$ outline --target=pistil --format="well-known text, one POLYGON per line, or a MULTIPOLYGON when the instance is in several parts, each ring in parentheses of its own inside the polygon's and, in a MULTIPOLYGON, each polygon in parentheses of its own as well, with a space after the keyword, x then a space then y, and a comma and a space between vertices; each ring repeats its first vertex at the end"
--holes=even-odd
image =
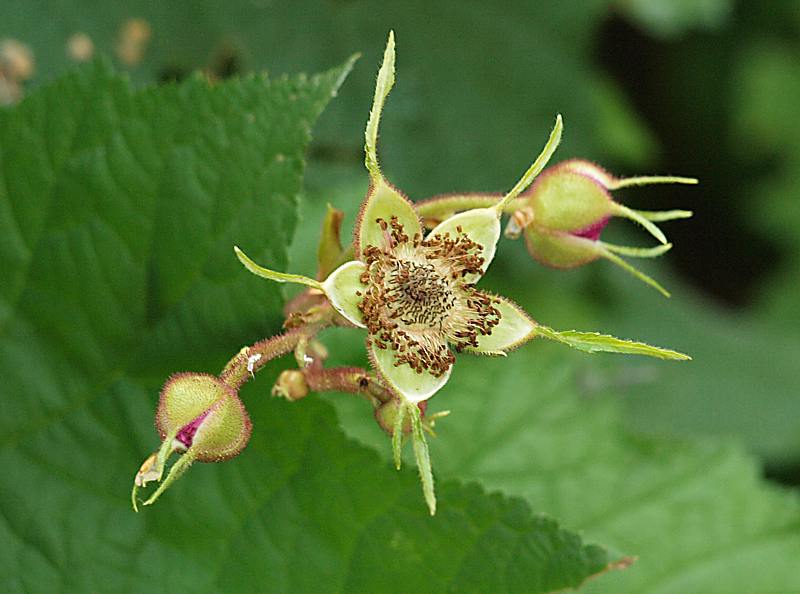
POLYGON ((394 366, 406 364, 419 373, 426 372, 438 377, 446 373, 456 359, 447 342, 453 343, 457 351, 478 346, 478 336, 490 334, 501 318, 494 298, 477 290, 463 279, 470 274, 480 274, 484 260, 481 246, 472 240, 458 226, 455 238, 448 233, 423 239, 417 234, 410 238, 395 216, 389 221, 375 220, 383 231, 384 246, 367 246, 363 253, 366 269, 360 279, 367 287, 357 295, 364 297, 359 305, 372 342, 377 348, 395 350, 394 366))

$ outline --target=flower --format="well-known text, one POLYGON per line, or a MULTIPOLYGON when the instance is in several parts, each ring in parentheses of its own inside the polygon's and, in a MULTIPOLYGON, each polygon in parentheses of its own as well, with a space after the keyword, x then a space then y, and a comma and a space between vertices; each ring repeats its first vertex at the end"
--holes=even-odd
POLYGON ((514 213, 506 230, 506 236, 516 237, 523 233, 529 252, 540 263, 557 268, 574 268, 603 257, 611 261, 658 290, 666 296, 670 295, 660 284, 622 259, 620 255, 635 257, 657 257, 673 247, 654 222, 690 217, 692 213, 684 210, 662 211, 658 212, 633 210, 614 201, 608 191, 624 187, 663 183, 697 184, 697 180, 693 178, 662 176, 649 176, 620 179, 614 177, 597 165, 583 160, 573 159, 558 164, 545 170, 517 202, 522 205, 514 213), (651 248, 640 248, 621 246, 601 241, 599 236, 613 215, 639 222, 661 245, 651 248))
POLYGON ((158 450, 146 459, 137 473, 132 493, 133 509, 138 511, 137 493, 140 487, 144 487, 151 481, 161 482, 158 489, 143 503, 150 506, 178 478, 183 474, 194 461, 207 462, 218 462, 227 460, 239 454, 249 441, 252 425, 245 408, 234 389, 215 376, 199 373, 179 373, 170 377, 162 389, 156 414, 156 426, 161 436, 162 444, 158 450), (178 453, 180 457, 170 470, 165 480, 161 481, 166 464, 173 453, 178 453))
POLYGON ((505 204, 518 196, 544 167, 559 143, 562 127, 560 115, 543 151, 513 189, 497 205, 462 212, 443 221, 426 235, 411 202, 385 179, 378 164, 376 147, 380 116, 385 99, 394 83, 394 35, 390 34, 377 82, 373 105, 366 128, 365 163, 370 176, 370 188, 362 204, 355 230, 354 249, 356 258, 338 267, 322 283, 306 277, 275 272, 259 266, 236 247, 236 255, 251 272, 271 280, 304 284, 323 291, 336 310, 351 323, 368 330, 367 347, 372 365, 385 384, 408 403, 419 403, 433 396, 448 381, 455 358, 453 350, 500 356, 533 337, 537 326, 521 308, 510 300, 478 290, 474 285, 484 273, 492 260, 501 231, 500 218, 505 204))
MULTIPOLYGON (((333 269, 344 253, 338 239, 339 216, 331 208, 324 223, 319 262, 322 281, 300 275, 277 272, 258 265, 237 247, 233 249, 243 265, 254 274, 273 281, 297 283, 311 287, 314 298, 325 296, 332 307, 349 323, 367 330, 367 353, 383 386, 393 396, 378 407, 375 418, 391 437, 395 465, 400 468, 403 435, 410 434, 425 498, 431 514, 435 514, 436 504, 429 453, 424 431, 431 429, 435 415, 423 423, 427 400, 446 385, 456 358, 453 351, 500 356, 538 335, 587 352, 617 352, 681 360, 689 359, 681 353, 595 333, 570 331, 562 333, 534 322, 518 305, 506 298, 488 293, 474 287, 493 259, 501 230, 500 217, 513 201, 526 202, 521 196, 548 162, 559 143, 563 126, 560 115, 542 152, 509 192, 486 207, 472 208, 443 219, 426 236, 414 205, 382 175, 377 156, 377 140, 380 117, 386 97, 394 84, 394 35, 390 33, 376 85, 374 100, 365 131, 365 163, 371 182, 354 229, 353 259, 333 269)), ((278 388, 279 392, 289 395, 288 374, 278 388)), ((306 384, 297 392, 304 397, 306 384)))

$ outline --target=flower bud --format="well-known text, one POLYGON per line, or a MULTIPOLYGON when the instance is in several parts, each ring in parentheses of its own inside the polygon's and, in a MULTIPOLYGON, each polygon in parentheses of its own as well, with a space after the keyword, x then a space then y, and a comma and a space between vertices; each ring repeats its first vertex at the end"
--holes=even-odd
POLYGON ((152 480, 161 483, 153 495, 143 503, 152 504, 194 461, 207 462, 217 462, 229 459, 240 453, 249 440, 252 427, 249 417, 235 390, 217 377, 199 373, 182 373, 171 376, 162 389, 156 415, 156 426, 162 438, 162 446, 145 461, 136 476, 132 495, 133 507, 137 509, 136 491, 152 480), (181 456, 171 468, 165 480, 161 481, 167 461, 174 452, 181 456))
POLYGON ((668 296, 667 292, 655 281, 634 268, 617 254, 638 257, 653 257, 663 254, 671 248, 664 235, 654 222, 690 217, 691 211, 639 211, 628 208, 612 200, 610 191, 621 187, 659 183, 697 183, 696 179, 675 177, 642 177, 617 179, 595 164, 580 160, 570 160, 545 170, 524 195, 524 205, 514 213, 506 231, 507 236, 516 236, 523 232, 529 252, 540 263, 557 268, 574 268, 602 257, 612 261, 668 296), (613 245, 600 240, 601 233, 613 215, 637 221, 662 244, 654 248, 639 248, 613 245))
POLYGON ((289 369, 282 372, 278 377, 271 391, 272 395, 282 397, 290 401, 296 401, 308 395, 309 389, 305 376, 301 371, 294 369, 289 369))
MULTIPOLYGON (((374 414, 375 418, 379 425, 389 436, 393 436, 397 417, 400 409, 405 404, 398 399, 394 398, 381 404, 375 409, 374 414)), ((405 436, 410 433, 412 429, 410 416, 406 415, 403 422, 402 432, 405 436)), ((427 401, 422 401, 416 404, 420 411, 420 416, 424 418, 427 407, 427 401)))

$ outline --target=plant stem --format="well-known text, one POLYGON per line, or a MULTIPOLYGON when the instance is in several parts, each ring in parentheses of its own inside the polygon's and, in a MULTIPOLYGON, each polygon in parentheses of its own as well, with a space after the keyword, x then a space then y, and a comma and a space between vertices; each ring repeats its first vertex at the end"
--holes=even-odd
POLYGON ((304 327, 297 327, 281 334, 258 342, 242 349, 226 364, 220 376, 221 380, 237 391, 246 381, 269 361, 292 351, 307 334, 304 327))
MULTIPOLYGON (((414 206, 419 216, 425 219, 441 220, 457 212, 478 208, 488 208, 497 205, 503 198, 503 194, 478 193, 474 194, 455 194, 439 196, 415 203, 414 206)), ((507 213, 515 211, 524 206, 525 198, 516 198, 504 206, 503 211, 507 213)))
POLYGON ((344 367, 325 369, 321 367, 312 365, 302 370, 310 390, 315 392, 334 391, 365 395, 372 400, 376 400, 382 403, 392 399, 393 395, 389 392, 366 369, 355 367, 344 367))

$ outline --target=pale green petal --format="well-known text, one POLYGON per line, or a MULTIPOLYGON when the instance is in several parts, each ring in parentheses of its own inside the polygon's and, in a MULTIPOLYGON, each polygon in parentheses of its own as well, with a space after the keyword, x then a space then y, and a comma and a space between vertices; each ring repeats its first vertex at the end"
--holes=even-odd
POLYGON ((256 275, 276 282, 285 283, 294 283, 309 286, 314 288, 321 289, 322 285, 316 280, 300 275, 291 274, 276 272, 260 266, 248 257, 238 246, 234 246, 234 250, 237 257, 244 266, 251 272, 256 275))
POLYGON ((500 301, 494 306, 502 313, 499 325, 494 328, 491 334, 478 337, 478 348, 468 348, 464 351, 482 354, 503 356, 508 351, 518 347, 535 336, 537 325, 520 306, 508 299, 501 297, 495 297, 500 301))
POLYGON ((395 351, 391 349, 381 349, 376 347, 373 342, 370 346, 370 357, 376 370, 389 387, 408 402, 417 403, 428 399, 441 389, 449 379, 452 367, 440 377, 436 377, 427 372, 417 373, 407 363, 395 367, 395 351))
POLYGON ((436 502, 432 472, 429 451, 422 424, 419 408, 414 404, 408 406, 408 412, 411 418, 413 447, 423 489, 423 493, 431 516, 435 515, 436 511, 436 502))
POLYGON ((565 331, 556 331, 551 328, 539 325, 537 329, 537 335, 560 342, 569 346, 588 353, 604 352, 639 355, 648 356, 668 360, 691 360, 690 356, 673 350, 652 346, 644 343, 621 339, 593 332, 565 331))
POLYGON ((422 230, 419 218, 410 202, 384 179, 379 166, 377 154, 377 143, 380 119, 385 101, 394 83, 395 57, 394 33, 390 31, 385 50, 382 64, 378 74, 372 108, 365 132, 365 163, 370 175, 371 182, 369 192, 362 205, 356 227, 355 242, 361 254, 367 246, 386 247, 385 235, 375 220, 382 218, 388 223, 394 215, 402 225, 406 234, 411 238, 422 230))
MULTIPOLYGON (((419 216, 425 219, 433 219, 442 221, 456 213, 473 209, 494 207, 504 197, 500 193, 453 193, 451 194, 441 194, 426 199, 415 201, 414 206, 419 216)), ((515 202, 507 203, 504 212, 509 213, 526 205, 524 198, 517 198, 515 202)))
POLYGON ((422 234, 422 225, 410 201, 381 177, 371 185, 369 192, 362 205, 356 225, 355 240, 361 254, 367 246, 374 246, 382 248, 388 247, 386 235, 376 221, 382 219, 388 223, 393 216, 397 218, 399 223, 403 225, 405 234, 412 238, 416 233, 422 234))
MULTIPOLYGON (((429 232, 428 238, 449 233, 453 238, 460 234, 456 228, 461 227, 462 231, 482 247, 482 255, 484 259, 484 263, 481 268, 484 273, 495 255, 497 242, 500 236, 501 228, 500 221, 494 208, 481 208, 463 212, 446 219, 429 232)), ((473 274, 464 278, 467 283, 475 283, 481 275, 473 274)))
POLYGON ((366 268, 365 264, 359 261, 351 261, 344 264, 332 272, 324 282, 321 287, 334 308, 349 321, 359 327, 365 327, 362 314, 358 307, 363 297, 356 294, 357 291, 363 292, 365 287, 360 278, 366 268))

